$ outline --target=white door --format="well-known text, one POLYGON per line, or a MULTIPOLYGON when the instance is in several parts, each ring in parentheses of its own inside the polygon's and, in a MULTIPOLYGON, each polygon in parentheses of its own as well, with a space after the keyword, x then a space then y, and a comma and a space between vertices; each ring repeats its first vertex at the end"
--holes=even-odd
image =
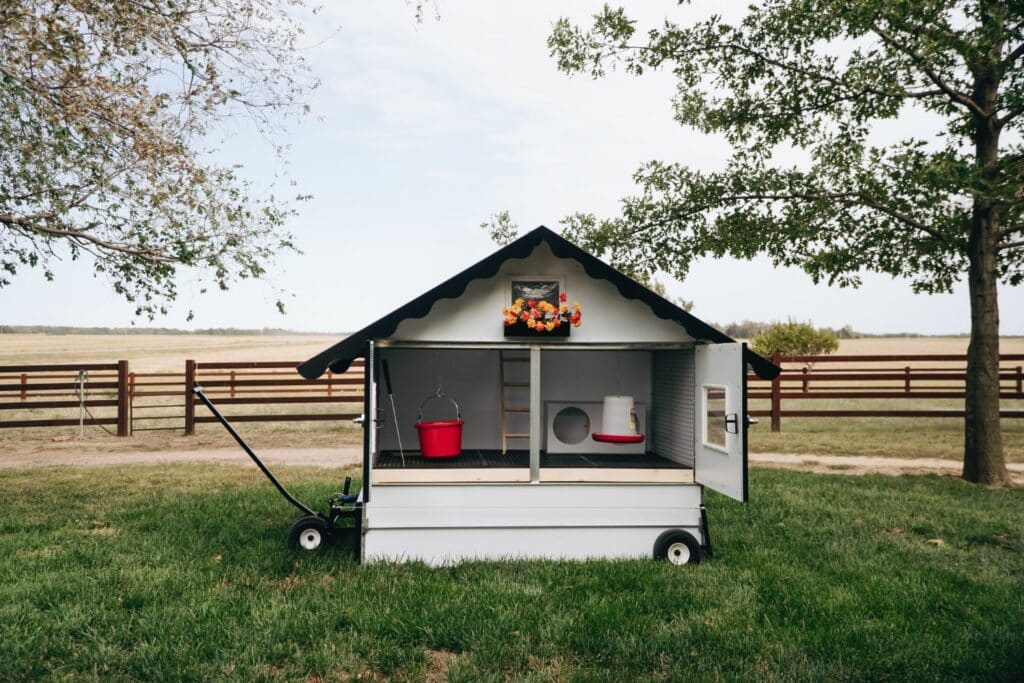
POLYGON ((725 495, 743 502, 747 501, 747 444, 745 343, 726 343, 695 346, 695 453, 694 478, 696 482, 725 495))

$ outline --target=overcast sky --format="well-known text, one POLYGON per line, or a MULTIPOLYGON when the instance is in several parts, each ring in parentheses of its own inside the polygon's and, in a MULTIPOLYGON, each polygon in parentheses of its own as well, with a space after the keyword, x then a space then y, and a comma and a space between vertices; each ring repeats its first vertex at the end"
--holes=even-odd
MULTIPOLYGON (((645 160, 679 161, 704 169, 719 167, 730 153, 724 142, 680 127, 671 119, 672 78, 656 73, 637 79, 617 74, 599 81, 559 74, 544 45, 553 21, 568 11, 545 2, 487 3, 441 0, 440 19, 414 23, 412 9, 399 0, 383 2, 334 2, 308 26, 306 55, 323 84, 311 97, 314 115, 289 133, 291 172, 299 190, 314 195, 290 226, 305 254, 284 256, 273 268, 273 283, 291 292, 284 317, 275 311, 276 290, 262 283, 241 283, 230 291, 200 295, 190 276, 183 277, 179 303, 154 325, 174 327, 282 327, 312 331, 351 331, 386 313, 494 250, 479 222, 505 208, 524 230, 543 224, 556 229, 559 219, 575 210, 614 215, 620 198, 634 191, 631 174, 645 160), (196 313, 191 324, 184 319, 189 308, 196 313)), ((695 300, 695 315, 709 321, 797 319, 873 332, 962 333, 969 327, 966 287, 946 296, 914 296, 906 282, 870 273, 859 290, 816 286, 802 271, 773 268, 769 262, 706 259, 694 264, 686 282, 667 281, 669 294, 695 300)), ((55 282, 47 283, 38 272, 25 271, 0 294, 0 323, 120 326, 132 324, 132 307, 112 293, 106 281, 94 279, 86 263, 58 265, 55 282)), ((262 184, 279 168, 267 144, 242 132, 220 153, 221 163, 242 163, 247 176, 262 184)), ((643 2, 629 12, 650 24, 670 15, 681 22, 724 4, 696 2, 697 8, 676 8, 674 3, 643 2)), ((1024 334, 1024 289, 1001 288, 1002 334, 1024 334)), ((583 22, 602 3, 568 4, 583 22)), ((894 137, 927 121, 910 119, 883 132, 894 137)))

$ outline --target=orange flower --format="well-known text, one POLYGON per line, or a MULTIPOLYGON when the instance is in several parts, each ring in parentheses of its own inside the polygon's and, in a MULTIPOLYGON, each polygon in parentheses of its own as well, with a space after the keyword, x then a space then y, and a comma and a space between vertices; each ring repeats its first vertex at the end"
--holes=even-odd
POLYGON ((568 312, 569 306, 568 308, 568 304, 564 303, 562 303, 559 308, 560 312, 564 313, 568 312))
POLYGON ((546 331, 551 332, 554 328, 554 323, 550 321, 546 323, 545 322, 544 328, 545 326, 546 331))
POLYGON ((579 311, 580 309, 580 305, 578 301, 574 301, 573 304, 573 308, 575 311, 579 311))
POLYGON ((524 311, 519 315, 519 319, 523 321, 526 321, 530 319, 530 314, 524 311))

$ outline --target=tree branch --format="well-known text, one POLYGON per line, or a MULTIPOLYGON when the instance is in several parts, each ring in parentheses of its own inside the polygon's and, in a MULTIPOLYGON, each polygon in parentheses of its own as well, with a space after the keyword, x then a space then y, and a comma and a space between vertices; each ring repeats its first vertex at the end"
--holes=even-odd
POLYGON ((0 214, 0 223, 14 227, 34 229, 30 224, 35 221, 55 218, 59 214, 55 211, 25 215, 0 214))
POLYGON ((1003 68, 1006 69, 1012 66, 1013 62, 1022 56, 1024 56, 1024 42, 1013 50, 1010 53, 1003 62, 1003 68))
POLYGON ((844 193, 840 192, 826 193, 760 193, 731 195, 727 200, 739 201, 752 200, 768 200, 777 201, 792 200, 815 201, 826 199, 838 201, 849 206, 861 206, 875 210, 899 221, 908 227, 918 230, 942 242, 957 242, 931 226, 903 212, 886 205, 872 196, 864 193, 854 192, 844 193))
MULTIPOLYGON (((871 94, 886 97, 918 99, 944 94, 943 90, 937 88, 916 91, 903 88, 888 90, 865 85, 856 89, 842 77, 801 67, 767 56, 765 53, 745 45, 730 42, 707 45, 700 49, 688 49, 676 52, 675 55, 696 54, 701 52, 726 51, 730 50, 743 53, 755 59, 782 70, 804 76, 813 81, 819 81, 845 89, 853 95, 871 94)), ((655 52, 653 48, 647 46, 629 45, 626 49, 655 52)))
POLYGON ((996 249, 1001 251, 1015 248, 1024 247, 1024 240, 1017 240, 1019 241, 1007 242, 997 245, 996 249))
POLYGON ((1005 115, 997 119, 997 125, 1001 127, 1015 118, 1024 112, 1024 104, 1008 111, 1005 115))
POLYGON ((999 230, 997 234, 1000 239, 1016 233, 1024 232, 1024 224, 1018 225, 1006 227, 999 230))
POLYGON ((916 51, 902 44, 890 33, 873 22, 869 27, 885 42, 895 49, 909 56, 937 87, 953 101, 963 105, 973 113, 982 118, 988 118, 992 115, 980 107, 973 99, 949 85, 937 72, 928 65, 923 57, 916 51))
POLYGON ((24 217, 5 215, 0 215, 0 221, 16 227, 24 233, 33 233, 91 244, 106 250, 144 258, 150 261, 168 263, 179 262, 178 258, 166 254, 158 249, 151 248, 145 249, 136 247, 123 243, 108 241, 82 230, 48 228, 42 225, 31 225, 28 221, 34 217, 24 217))

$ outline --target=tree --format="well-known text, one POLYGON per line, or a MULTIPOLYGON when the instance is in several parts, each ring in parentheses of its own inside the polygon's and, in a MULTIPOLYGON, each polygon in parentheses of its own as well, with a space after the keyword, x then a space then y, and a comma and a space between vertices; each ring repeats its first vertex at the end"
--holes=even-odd
POLYGON ((519 225, 512 221, 509 210, 505 210, 492 214, 487 220, 480 222, 480 228, 488 232, 491 239, 500 246, 504 246, 517 239, 519 230, 519 225))
POLYGON ((791 319, 786 322, 775 322, 751 340, 750 348, 757 353, 767 357, 777 353, 783 355, 821 355, 834 353, 839 347, 838 337, 832 330, 817 329, 809 323, 800 323, 791 319))
POLYGON ((616 261, 643 263, 649 272, 661 269, 683 278, 690 260, 703 255, 749 257, 764 252, 778 265, 802 267, 816 281, 856 286, 864 269, 911 279, 915 292, 944 292, 965 277, 969 288, 971 328, 967 373, 964 479, 992 484, 1007 483, 999 421, 999 329, 997 282, 1015 286, 1024 281, 1024 153, 1020 136, 1024 97, 1024 4, 983 0, 770 0, 751 7, 741 21, 731 24, 716 16, 684 27, 670 22, 641 36, 623 10, 605 7, 587 31, 559 19, 547 41, 561 71, 599 76, 618 66, 638 76, 652 69, 670 69, 678 81, 673 111, 680 124, 724 136, 734 150, 723 171, 710 172, 653 160, 635 172, 639 193, 623 200, 621 216, 601 220, 583 212, 562 221, 569 236, 616 261), (883 147, 871 142, 878 121, 900 118, 913 108, 942 123, 934 135, 908 125, 903 140, 883 147), (805 151, 806 163, 783 166, 773 162, 773 155, 786 146, 805 151))
POLYGON ((39 267, 50 280, 54 260, 90 256, 95 272, 108 277, 116 291, 135 305, 136 314, 152 318, 176 297, 175 276, 181 266, 195 268, 223 289, 237 279, 264 276, 266 263, 283 250, 295 249, 283 226, 293 209, 285 202, 239 177, 237 168, 214 165, 209 156, 217 147, 218 125, 230 117, 245 116, 269 139, 288 119, 305 111, 301 98, 316 84, 295 48, 302 30, 291 14, 302 0, 98 0, 82 4, 24 0, 4 3, 0 11, 0 205, 0 288, 9 284, 22 267, 39 267))

